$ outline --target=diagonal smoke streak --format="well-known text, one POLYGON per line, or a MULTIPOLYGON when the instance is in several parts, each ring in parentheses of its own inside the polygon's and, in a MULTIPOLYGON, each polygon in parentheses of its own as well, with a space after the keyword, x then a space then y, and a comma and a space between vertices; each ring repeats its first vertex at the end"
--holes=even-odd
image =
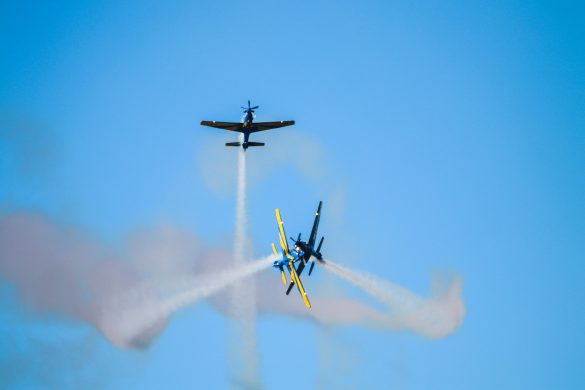
POLYGON ((391 312, 389 317, 380 323, 393 328, 409 329, 433 338, 441 338, 455 331, 462 323, 465 313, 465 308, 461 296, 462 285, 460 279, 454 279, 446 290, 438 296, 425 299, 395 284, 380 279, 370 274, 354 271, 327 260, 322 263, 325 269, 357 286, 388 307, 391 312))
POLYGON ((394 310, 401 311, 411 310, 420 305, 422 299, 405 289, 399 286, 382 280, 372 275, 366 273, 353 271, 340 265, 334 263, 329 260, 325 260, 322 264, 325 269, 359 287, 381 302, 385 304, 394 310))
POLYGON ((273 254, 260 259, 237 266, 225 268, 220 271, 207 274, 187 277, 180 279, 174 278, 154 283, 146 283, 137 287, 120 297, 115 298, 103 304, 98 324, 99 328, 107 335, 112 333, 122 344, 126 340, 133 340, 142 335, 149 332, 150 328, 156 328, 174 312, 179 309, 193 304, 251 276, 268 267, 276 259, 273 254), (116 329, 109 329, 112 325, 116 329))

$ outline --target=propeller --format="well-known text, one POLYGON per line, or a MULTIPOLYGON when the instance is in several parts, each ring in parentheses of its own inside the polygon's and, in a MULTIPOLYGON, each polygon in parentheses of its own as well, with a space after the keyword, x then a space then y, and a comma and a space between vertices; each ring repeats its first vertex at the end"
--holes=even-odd
POLYGON ((241 107, 244 111, 245 112, 252 111, 250 112, 254 113, 253 109, 254 110, 259 108, 259 106, 257 106, 251 107, 251 104, 249 99, 248 102, 248 106, 247 108, 242 106, 241 107))
POLYGON ((299 233, 297 239, 293 238, 294 237, 289 237, 290 240, 296 245, 300 242, 301 238, 301 233, 299 233))

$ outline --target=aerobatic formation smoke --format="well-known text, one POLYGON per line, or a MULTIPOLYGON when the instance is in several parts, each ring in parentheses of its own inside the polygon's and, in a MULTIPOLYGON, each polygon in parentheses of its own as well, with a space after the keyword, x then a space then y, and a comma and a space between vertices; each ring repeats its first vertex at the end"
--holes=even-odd
POLYGON ((462 286, 460 279, 454 279, 449 286, 441 291, 436 291, 437 296, 425 299, 395 284, 380 279, 370 274, 354 271, 327 260, 322 263, 325 269, 357 286, 378 300, 389 308, 391 312, 389 317, 379 324, 385 323, 390 327, 414 330, 429 337, 436 338, 444 337, 457 329, 462 322, 465 314, 465 310, 461 295, 462 286))
MULTIPOLYGON (((240 281, 234 284, 231 290, 231 313, 235 319, 232 330, 229 355, 234 359, 231 363, 236 382, 244 383, 246 387, 253 388, 260 387, 261 381, 259 366, 259 356, 257 351, 256 332, 256 310, 254 284, 240 281)), ((243 149, 238 149, 237 172, 236 217, 233 258, 235 267, 244 267, 251 256, 251 250, 246 232, 248 231, 248 221, 246 201, 247 179, 246 154, 243 149)), ((244 142, 243 134, 240 134, 240 143, 244 142)))
POLYGON ((248 251, 246 237, 245 237, 247 225, 246 198, 246 156, 244 151, 241 148, 238 152, 237 183, 236 206, 236 221, 235 228, 234 251, 234 262, 237 264, 245 261, 246 252, 248 251))
POLYGON ((148 283, 138 286, 132 290, 107 302, 102 308, 99 324, 99 328, 111 339, 117 338, 116 342, 121 345, 127 340, 133 340, 134 336, 146 334, 151 327, 155 326, 167 318, 175 311, 181 308, 192 304, 232 285, 268 267, 275 259, 274 254, 254 261, 231 267, 226 267, 221 270, 201 275, 197 275, 181 278, 171 278, 164 282, 148 283), (114 329, 109 329, 114 324, 114 329))
MULTIPOLYGON (((314 306, 308 311, 302 301, 285 295, 279 276, 269 272, 257 273, 270 266, 271 257, 234 267, 232 256, 228 251, 206 248, 191 232, 167 225, 134 233, 117 249, 112 250, 77 229, 64 227, 40 215, 27 213, 0 216, 0 278, 15 285, 19 296, 31 307, 43 312, 54 313, 92 324, 115 345, 122 348, 146 348, 162 330, 175 310, 207 297, 211 304, 226 315, 233 316, 233 293, 229 286, 246 277, 251 285, 263 286, 254 293, 258 313, 276 313, 313 320, 326 325, 364 326, 385 329, 407 330, 431 337, 443 337, 455 331, 465 315, 461 295, 461 282, 456 279, 440 294, 426 298, 420 297, 400 287, 378 279, 371 275, 357 273, 328 261, 324 268, 364 289, 391 309, 385 313, 363 302, 338 295, 332 296, 310 295, 314 306)), ((306 287, 312 282, 309 278, 305 283, 306 287)))
POLYGON ((240 268, 235 268, 232 274, 225 275, 219 271, 232 268, 231 255, 224 250, 209 250, 190 232, 169 226, 137 232, 131 236, 116 250, 108 250, 79 229, 64 228, 39 215, 27 213, 19 213, 0 217, 0 277, 16 285, 18 293, 27 304, 41 311, 55 313, 91 323, 118 347, 144 348, 161 332, 173 310, 201 296, 205 296, 236 281, 232 275, 246 276, 268 265, 269 261, 240 268), (207 274, 216 276, 208 279, 207 274))

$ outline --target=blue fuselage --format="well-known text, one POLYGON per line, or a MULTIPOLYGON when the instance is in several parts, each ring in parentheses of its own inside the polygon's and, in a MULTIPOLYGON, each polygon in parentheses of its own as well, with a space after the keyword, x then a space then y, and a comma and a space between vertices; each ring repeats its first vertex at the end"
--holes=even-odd
POLYGON ((253 120, 253 115, 251 111, 252 110, 247 110, 244 115, 242 119, 242 123, 244 128, 248 127, 250 125, 253 120))
MULTIPOLYGON (((278 260, 273 263, 273 267, 276 268, 286 267, 290 269, 290 263, 291 259, 288 258, 283 251, 282 255, 282 259, 278 260)), ((290 256, 293 256, 292 262, 294 263, 299 260, 303 257, 304 253, 303 251, 298 251, 300 252, 293 251, 290 256)))
POLYGON ((244 145, 244 150, 247 149, 247 145, 249 138, 250 132, 245 129, 248 129, 254 118, 253 114, 251 110, 247 110, 242 118, 242 125, 244 129, 243 136, 244 134, 244 142, 243 147, 244 145))

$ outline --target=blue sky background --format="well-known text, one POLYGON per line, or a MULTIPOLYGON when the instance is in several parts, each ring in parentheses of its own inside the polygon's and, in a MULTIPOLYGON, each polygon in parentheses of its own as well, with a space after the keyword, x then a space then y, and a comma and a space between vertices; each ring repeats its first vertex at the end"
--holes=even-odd
MULTIPOLYGON (((235 198, 225 169, 236 156, 222 145, 234 135, 199 126, 200 119, 236 121, 247 98, 260 105, 258 120, 295 119, 298 125, 254 137, 268 146, 248 151, 252 179, 249 192, 250 231, 258 255, 266 254, 274 237, 273 207, 282 207, 289 231, 307 230, 317 201, 325 200, 321 231, 327 236, 324 248, 332 259, 371 272, 424 295, 434 272, 455 272, 463 277, 467 317, 458 332, 438 342, 407 333, 389 333, 358 328, 322 329, 310 323, 277 316, 261 317, 258 326, 263 380, 266 387, 338 387, 427 389, 482 388, 583 388, 585 289, 585 6, 580 2, 394 2, 178 1, 168 4, 151 1, 105 2, 100 3, 4 1, 0 7, 0 200, 3 213, 23 209, 43 212, 61 222, 82 227, 113 246, 134 230, 168 221, 193 230, 212 245, 231 245, 235 198), (303 373, 293 383, 290 372, 300 355, 308 357, 303 373), (290 148, 282 159, 270 143, 290 148), (220 183, 209 183, 209 172, 218 174, 220 183)), ((111 346, 90 326, 47 313, 37 314, 21 302, 16 288, 6 281, 0 283, 0 357, 5 385, 12 387, 203 388, 230 386, 225 339, 229 323, 206 302, 179 312, 155 344, 145 352, 120 351, 111 346)), ((327 281, 318 273, 311 286, 327 281)), ((347 293, 361 295, 342 283, 347 293)))

